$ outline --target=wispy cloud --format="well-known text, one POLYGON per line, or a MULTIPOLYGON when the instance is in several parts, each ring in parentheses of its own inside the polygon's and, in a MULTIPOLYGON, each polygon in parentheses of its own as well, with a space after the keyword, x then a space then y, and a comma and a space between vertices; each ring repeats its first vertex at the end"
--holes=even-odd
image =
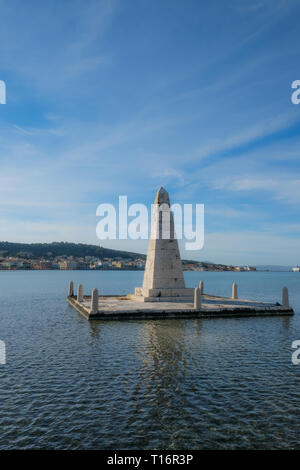
POLYGON ((118 3, 116 0, 88 1, 84 3, 75 0, 71 5, 51 1, 43 4, 32 0, 28 2, 26 8, 20 8, 17 1, 13 0, 9 2, 1 2, 1 17, 6 19, 0 32, 0 40, 2 51, 2 67, 6 70, 15 72, 37 90, 54 93, 67 92, 69 87, 73 91, 76 86, 78 96, 84 87, 84 82, 81 89, 78 82, 85 73, 90 73, 111 62, 112 58, 109 53, 99 50, 99 43, 110 26, 118 3), (20 31, 20 37, 14 32, 20 31), (18 8, 18 16, 14 13, 18 8))
POLYGON ((299 36, 298 16, 300 8, 295 1, 239 1, 203 3, 191 0, 189 8, 182 2, 130 2, 126 5, 118 0, 94 0, 67 2, 28 0, 24 6, 16 0, 5 2, 0 1, 2 21, 0 34, 2 78, 7 82, 7 104, 0 112, 0 217, 2 221, 2 238, 34 240, 64 239, 94 241, 95 209, 100 202, 115 202, 119 194, 127 194, 132 201, 150 203, 157 186, 166 185, 174 201, 204 203, 206 208, 208 244, 199 257, 230 262, 230 257, 246 261, 263 254, 263 248, 255 255, 255 246, 262 247, 272 230, 271 244, 278 249, 280 237, 290 237, 298 223, 297 206, 300 202, 299 183, 299 108, 290 103, 290 83, 298 72, 299 51, 290 44, 296 44, 299 36), (281 234, 276 224, 279 218, 287 229, 281 234))
POLYGON ((215 154, 227 152, 238 148, 247 144, 253 143, 263 138, 279 132, 286 129, 300 121, 299 113, 293 111, 277 116, 270 116, 266 119, 261 120, 260 122, 243 129, 239 129, 239 132, 226 136, 221 140, 215 140, 203 147, 199 147, 196 151, 197 155, 201 158, 208 157, 215 154))

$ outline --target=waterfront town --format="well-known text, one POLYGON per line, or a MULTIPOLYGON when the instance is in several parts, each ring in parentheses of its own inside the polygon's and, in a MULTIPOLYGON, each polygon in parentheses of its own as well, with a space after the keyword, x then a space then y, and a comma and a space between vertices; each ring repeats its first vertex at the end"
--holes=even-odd
MULTIPOLYGON (((5 254, 0 254, 0 270, 144 270, 146 260, 144 255, 133 259, 132 258, 117 257, 111 258, 107 257, 100 259, 99 257, 91 256, 77 257, 64 255, 52 257, 32 257, 31 253, 21 252, 14 256, 5 256, 5 254)), ((250 266, 235 266, 193 261, 182 260, 183 270, 188 271, 255 271, 257 268, 250 266)))

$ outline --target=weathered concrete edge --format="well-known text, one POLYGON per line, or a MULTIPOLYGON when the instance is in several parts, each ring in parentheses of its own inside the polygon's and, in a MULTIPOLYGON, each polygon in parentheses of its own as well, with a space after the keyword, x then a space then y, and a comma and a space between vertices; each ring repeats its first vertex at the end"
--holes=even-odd
POLYGON ((75 296, 68 296, 67 299, 68 303, 74 308, 87 319, 90 319, 90 313, 87 308, 82 305, 78 303, 75 296))
POLYGON ((208 310, 196 311, 192 309, 183 311, 164 311, 164 310, 153 312, 142 312, 138 310, 135 312, 113 313, 106 314, 99 312, 96 314, 91 315, 88 309, 77 302, 75 295, 74 297, 66 297, 69 304, 73 307, 88 320, 103 320, 107 321, 122 320, 142 320, 169 319, 174 318, 178 319, 217 318, 228 318, 259 317, 266 317, 291 316, 295 314, 292 308, 284 308, 280 309, 276 305, 276 310, 272 310, 271 306, 268 310, 265 308, 255 308, 245 307, 242 309, 234 308, 236 309, 208 310))

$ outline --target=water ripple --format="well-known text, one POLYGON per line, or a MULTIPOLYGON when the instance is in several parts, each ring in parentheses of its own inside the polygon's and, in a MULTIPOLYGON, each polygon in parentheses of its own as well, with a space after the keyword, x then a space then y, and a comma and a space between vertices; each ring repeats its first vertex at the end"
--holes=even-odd
MULTIPOLYGON (((7 349, 7 365, 0 367, 0 449, 24 448, 89 449, 164 449, 299 448, 300 422, 300 368, 291 364, 291 342, 300 338, 300 298, 297 277, 288 278, 292 284, 291 295, 298 314, 291 318, 262 318, 194 320, 136 321, 124 322, 87 322, 66 305, 62 288, 62 279, 67 286, 68 273, 19 273, 13 278, 10 273, 1 272, 2 298, 0 309, 1 339, 5 340, 7 349), (14 279, 20 280, 20 289, 14 293, 14 279)), ((272 277, 273 298, 280 285, 287 284, 284 272, 272 277)), ((251 297, 262 273, 252 277, 252 284, 242 287, 251 297)), ((224 295, 226 277, 217 272, 219 290, 216 294, 224 295)), ((138 284, 135 273, 127 273, 133 285, 138 284)), ((198 274, 188 273, 192 285, 198 274)), ((244 272, 239 279, 240 285, 246 278, 244 272)), ((271 286, 266 295, 266 301, 271 297, 271 286)), ((268 278, 263 282, 268 291, 268 278)), ((115 290, 120 288, 116 280, 115 290)))

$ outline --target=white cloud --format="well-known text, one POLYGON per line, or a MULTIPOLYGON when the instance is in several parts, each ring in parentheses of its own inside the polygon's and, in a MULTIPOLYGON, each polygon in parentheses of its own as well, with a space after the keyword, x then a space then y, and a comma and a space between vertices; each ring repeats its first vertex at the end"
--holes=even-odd
POLYGON ((64 3, 44 3, 30 2, 25 8, 21 8, 17 1, 1 3, 1 17, 5 18, 0 33, 0 40, 2 51, 2 58, 1 65, 3 69, 12 71, 20 76, 37 91, 50 92, 56 94, 73 92, 76 87, 78 96, 84 89, 84 84, 81 90, 77 83, 85 73, 98 69, 111 63, 112 57, 107 53, 97 53, 96 51, 104 35, 110 26, 117 8, 117 0, 86 1, 84 5, 80 2, 72 2, 71 6, 64 3), (18 16, 14 13, 18 10, 18 16), (20 32, 19 36, 16 31, 20 32))
POLYGON ((225 137, 221 140, 215 139, 209 144, 200 147, 195 151, 200 158, 208 157, 216 153, 220 153, 235 149, 242 145, 249 144, 261 138, 266 137, 272 134, 287 128, 299 120, 299 114, 293 111, 282 115, 273 116, 260 120, 260 122, 254 124, 250 124, 246 129, 239 129, 239 132, 225 137))
POLYGON ((100 244, 96 237, 95 226, 91 225, 90 226, 86 225, 62 223, 58 223, 57 221, 50 222, 38 221, 32 221, 28 220, 24 221, 1 218, 0 221, 0 240, 15 242, 48 242, 59 241, 86 242, 89 240, 95 244, 100 244))

